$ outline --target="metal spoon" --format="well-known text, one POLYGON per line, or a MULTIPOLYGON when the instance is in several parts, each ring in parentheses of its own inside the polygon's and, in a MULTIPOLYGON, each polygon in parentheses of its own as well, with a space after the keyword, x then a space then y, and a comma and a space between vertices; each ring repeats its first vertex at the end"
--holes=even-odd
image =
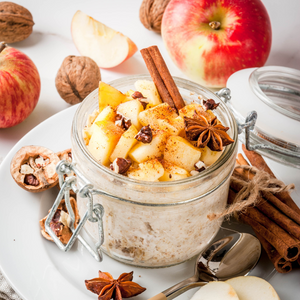
POLYGON ((149 299, 150 300, 169 300, 174 298, 192 288, 205 285, 210 281, 223 281, 233 277, 246 275, 257 263, 261 254, 261 245, 257 238, 250 234, 246 233, 240 233, 236 232, 216 241, 205 249, 197 258, 195 268, 195 274, 191 277, 181 282, 149 299))

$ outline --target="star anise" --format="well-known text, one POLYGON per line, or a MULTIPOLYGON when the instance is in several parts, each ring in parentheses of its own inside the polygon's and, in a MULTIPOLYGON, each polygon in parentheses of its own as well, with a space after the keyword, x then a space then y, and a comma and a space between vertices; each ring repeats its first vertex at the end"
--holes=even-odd
POLYGON ((133 276, 133 272, 121 274, 117 280, 113 279, 112 275, 107 272, 103 272, 99 271, 99 277, 89 280, 85 280, 85 284, 87 289, 94 293, 98 294, 98 300, 109 300, 112 298, 115 300, 122 300, 122 298, 127 298, 135 296, 147 290, 134 282, 132 282, 133 276))
POLYGON ((222 124, 218 123, 217 116, 210 121, 209 121, 203 116, 195 111, 195 118, 184 117, 185 129, 187 138, 192 141, 197 141, 197 147, 203 148, 207 146, 213 151, 222 151, 224 146, 226 146, 234 142, 229 136, 226 132, 230 127, 224 127, 222 124))

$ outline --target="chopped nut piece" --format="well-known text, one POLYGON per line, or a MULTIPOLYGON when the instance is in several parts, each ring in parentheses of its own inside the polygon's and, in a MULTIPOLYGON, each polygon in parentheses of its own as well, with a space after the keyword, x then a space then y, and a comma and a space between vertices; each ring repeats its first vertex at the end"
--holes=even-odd
POLYGON ((115 125, 119 126, 120 127, 125 130, 129 130, 128 129, 132 124, 131 120, 129 119, 128 119, 121 114, 117 114, 116 117, 115 121, 115 125))
POLYGON ((133 281, 132 283, 133 276, 133 272, 121 274, 117 280, 113 279, 112 275, 107 272, 103 272, 99 271, 99 277, 89 280, 85 280, 85 284, 87 289, 92 292, 98 295, 98 299, 103 300, 110 300, 112 297, 115 300, 122 300, 122 298, 129 298, 140 294, 147 289, 142 287, 133 281))
POLYGON ((205 100, 203 100, 203 105, 205 108, 205 110, 212 110, 216 109, 219 105, 219 103, 214 103, 216 102, 212 99, 208 99, 207 101, 205 100))
POLYGON ((70 227, 71 220, 71 216, 67 213, 65 211, 61 210, 60 217, 58 222, 59 222, 68 227, 70 227))
POLYGON ((14 179, 18 185, 28 191, 33 192, 38 192, 43 191, 50 188, 54 186, 58 183, 58 176, 56 173, 55 168, 59 160, 58 156, 50 150, 44 147, 36 146, 24 146, 16 153, 11 162, 10 168, 11 174, 14 179))
MULTIPOLYGON (((66 206, 64 198, 59 205, 57 210, 54 215, 50 223, 50 228, 51 228, 62 243, 67 244, 72 235, 72 232, 70 228, 69 228, 71 220, 70 215, 69 216, 66 206)), ((76 228, 79 223, 80 219, 79 213, 75 199, 72 197, 70 197, 70 203, 74 213, 75 217, 74 227, 76 230, 76 228)), ((41 234, 48 240, 53 241, 51 237, 45 230, 45 223, 47 218, 49 214, 41 220, 39 221, 41 228, 41 234)))
POLYGON ((33 174, 34 170, 27 164, 25 164, 21 166, 20 173, 25 175, 28 174, 33 174))
POLYGON ((199 161, 193 166, 195 166, 195 170, 198 172, 200 172, 206 169, 206 167, 204 163, 205 162, 199 161))
POLYGON ((142 105, 145 111, 146 108, 149 103, 149 102, 144 101, 140 100, 139 100, 142 105))
POLYGON ((134 99, 145 99, 147 98, 143 96, 141 92, 137 91, 135 92, 130 96, 134 99))
POLYGON ((110 169, 119 174, 125 174, 128 170, 132 164, 131 160, 122 158, 116 158, 110 166, 110 169))
POLYGON ((24 179, 24 183, 28 185, 34 186, 38 186, 39 184, 39 182, 37 178, 32 174, 26 174, 24 179))
POLYGON ((49 161, 49 159, 43 160, 45 159, 41 156, 40 156, 36 158, 35 161, 36 164, 38 168, 46 166, 49 161))
POLYGON ((152 131, 149 124, 146 126, 142 127, 138 134, 135 137, 135 139, 143 143, 150 143, 152 140, 153 136, 152 131))

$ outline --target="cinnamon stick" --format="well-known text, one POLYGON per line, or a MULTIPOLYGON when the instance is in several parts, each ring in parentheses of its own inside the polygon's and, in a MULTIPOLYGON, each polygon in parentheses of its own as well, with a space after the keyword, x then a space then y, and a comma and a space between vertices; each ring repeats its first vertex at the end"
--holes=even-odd
POLYGON ((174 103, 171 97, 169 92, 166 87, 161 77, 156 65, 147 48, 143 49, 140 50, 140 51, 147 67, 153 81, 163 101, 164 102, 168 104, 173 108, 176 108, 174 103))
POLYGON ((285 260, 290 261, 294 261, 298 258, 300 250, 300 244, 281 228, 262 213, 258 209, 254 208, 248 208, 246 212, 240 214, 240 218, 246 223, 250 225, 253 229, 263 236, 278 252, 285 260))
POLYGON ((256 231, 254 230, 255 233, 257 237, 261 243, 269 258, 273 264, 276 270, 280 273, 287 273, 291 271, 292 269, 292 263, 284 259, 271 244, 256 231))
MULTIPOLYGON (((250 151, 246 149, 245 145, 241 145, 244 152, 251 164, 257 168, 257 169, 262 170, 268 173, 271 177, 276 178, 275 176, 266 163, 262 156, 257 153, 253 151, 250 151)), ((280 192, 275 194, 275 196, 288 206, 294 210, 297 214, 300 214, 300 209, 297 205, 293 200, 288 192, 280 192)))
POLYGON ((163 101, 169 104, 169 105, 177 110, 179 110, 185 106, 184 100, 183 100, 181 95, 172 77, 162 56, 157 46, 150 46, 152 47, 145 48, 140 51, 142 55, 151 76, 154 82, 163 101))
POLYGON ((173 79, 163 58, 157 46, 152 46, 147 48, 153 60, 154 61, 158 71, 167 89, 171 96, 177 110, 179 110, 185 106, 184 100, 183 100, 181 95, 173 79))

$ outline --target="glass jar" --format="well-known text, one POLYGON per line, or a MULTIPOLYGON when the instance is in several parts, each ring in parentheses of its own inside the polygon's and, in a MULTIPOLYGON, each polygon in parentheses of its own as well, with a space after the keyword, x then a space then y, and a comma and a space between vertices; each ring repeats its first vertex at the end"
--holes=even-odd
MULTIPOLYGON (((237 148, 237 127, 233 115, 222 101, 212 92, 195 83, 175 77, 174 79, 186 103, 199 102, 201 98, 207 99, 211 98, 221 103, 214 112, 225 126, 229 127, 228 134, 234 139, 234 143, 226 147, 219 159, 211 166, 197 175, 180 180, 165 182, 150 182, 135 180, 116 173, 98 163, 88 151, 83 138, 83 129, 86 124, 88 116, 98 107, 98 89, 91 93, 82 103, 75 114, 72 127, 72 155, 78 169, 96 188, 115 196, 114 198, 94 194, 94 202, 103 205, 105 211, 103 221, 105 235, 102 249, 106 254, 119 261, 136 266, 149 267, 164 267, 174 265, 185 261, 196 255, 209 243, 219 230, 222 219, 211 221, 207 218, 209 214, 221 212, 226 205, 230 177, 234 167, 237 148)), ((109 82, 112 86, 123 92, 134 88, 134 82, 140 79, 151 80, 149 75, 136 75, 109 82)), ((98 232, 97 224, 87 221, 85 229, 93 238, 97 240, 98 232)), ((77 198, 80 215, 85 214, 87 207, 87 200, 79 197, 77 198)))

